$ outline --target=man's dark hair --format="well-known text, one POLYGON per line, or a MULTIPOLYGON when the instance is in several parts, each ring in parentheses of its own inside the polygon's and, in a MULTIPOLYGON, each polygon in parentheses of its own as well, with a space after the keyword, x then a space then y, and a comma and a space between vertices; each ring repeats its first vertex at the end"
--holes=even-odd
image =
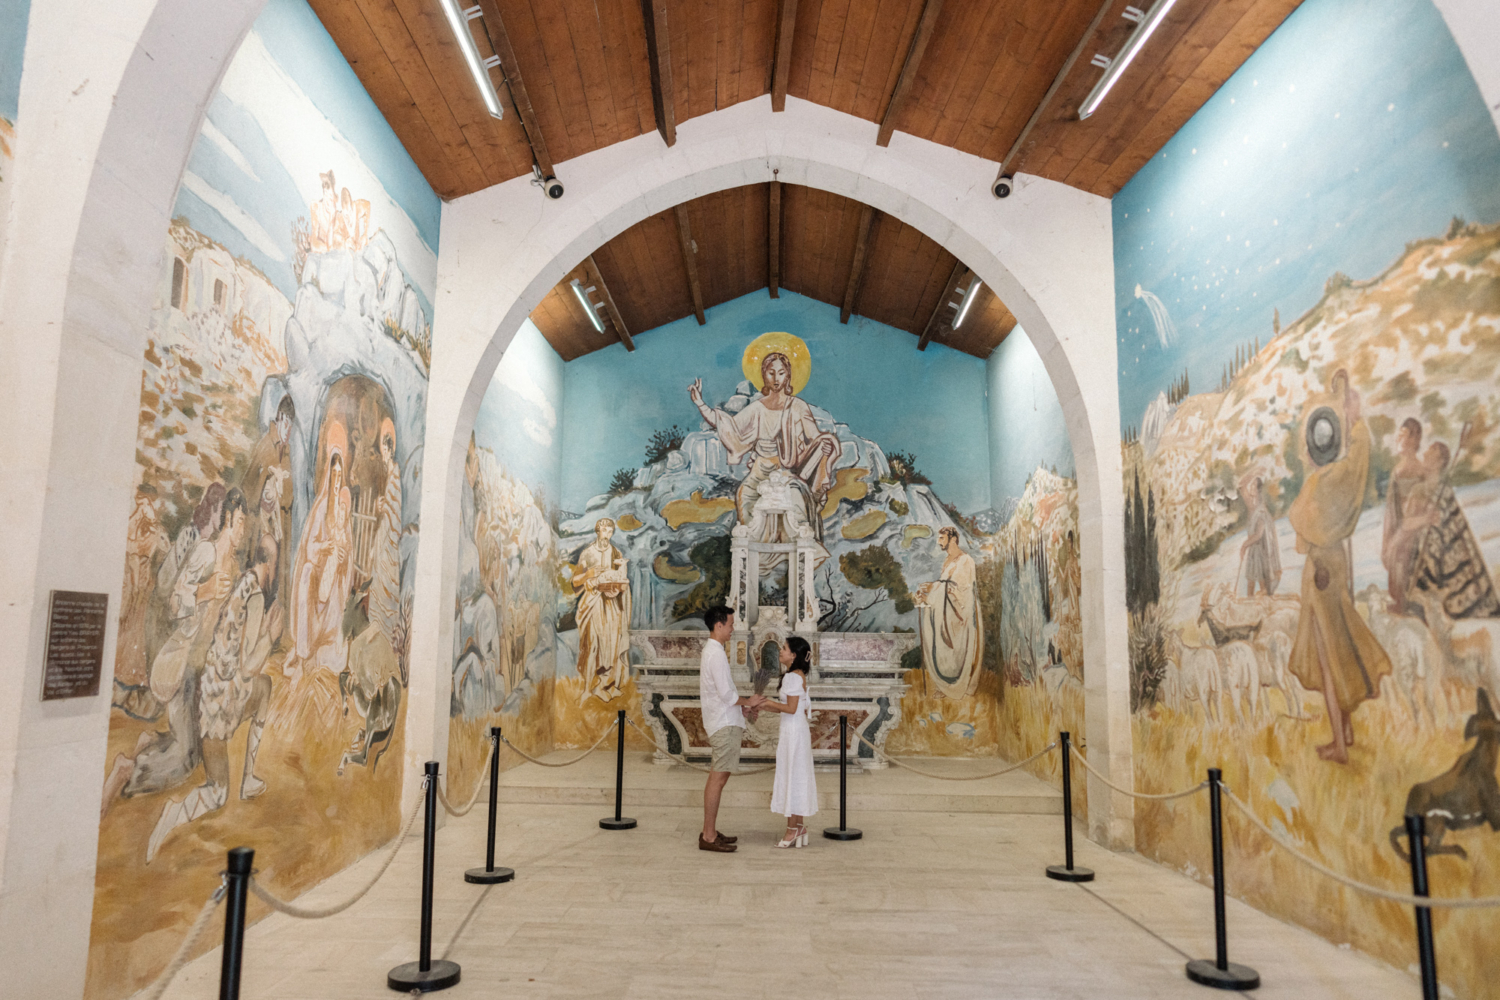
POLYGON ((246 499, 240 488, 236 487, 228 490, 220 513, 219 528, 222 529, 228 522, 229 516, 237 511, 243 515, 246 511, 246 499))
POLYGON ((711 631, 719 624, 728 620, 733 616, 733 610, 724 605, 717 605, 704 612, 703 619, 706 627, 711 631))

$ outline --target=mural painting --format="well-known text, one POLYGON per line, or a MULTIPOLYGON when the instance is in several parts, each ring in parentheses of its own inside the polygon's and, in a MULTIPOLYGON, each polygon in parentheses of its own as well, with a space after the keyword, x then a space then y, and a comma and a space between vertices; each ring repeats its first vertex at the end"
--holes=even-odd
MULTIPOLYGON (((634 629, 700 629, 702 611, 726 599, 730 581, 730 531, 743 524, 757 540, 786 541, 806 528, 815 547, 816 617, 823 632, 913 632, 919 628, 919 599, 933 603, 942 652, 925 672, 919 654, 912 655, 907 681, 930 690, 920 718, 907 714, 887 744, 895 751, 988 755, 997 745, 989 707, 999 689, 994 657, 980 658, 974 563, 983 526, 990 523, 982 362, 945 349, 912 359, 909 335, 866 320, 857 337, 837 324, 837 309, 791 294, 773 304, 755 294, 717 308, 704 329, 675 324, 641 339, 631 362, 652 366, 661 390, 637 387, 607 417, 570 410, 563 502, 579 502, 582 514, 562 516, 560 534, 571 565, 562 575, 585 594, 559 628, 557 745, 589 746, 620 706, 640 711, 632 680, 619 685, 624 701, 605 701, 581 679, 597 674, 596 642, 585 633, 585 608, 593 606, 584 559, 603 570, 604 556, 592 556, 598 526, 611 522, 609 565, 622 581, 619 609, 634 629), (646 461, 633 469, 615 467, 633 437, 646 461), (867 427, 896 439, 884 446, 854 429, 867 427), (917 453, 934 455, 933 479, 918 466, 917 453), (934 480, 963 501, 963 509, 940 498, 934 480), (875 406, 885 389, 906 408, 875 406), (574 722, 580 703, 593 714, 589 725, 574 722), (958 436, 945 428, 967 424, 979 433, 958 436)), ((612 359, 611 347, 568 364, 568 399, 598 392, 612 359)), ((763 565, 761 604, 785 603, 790 568, 784 555, 763 565)))
MULTIPOLYGON (((20 85, 28 27, 30 0, 0 0, 0 205, 8 204, 6 192, 15 156, 20 85)), ((9 212, 0 212, 0 245, 3 245, 9 212)))
POLYGON ((209 109, 179 194, 144 352, 137 458, 140 477, 129 525, 100 826, 88 996, 124 996, 159 973, 223 868, 223 851, 242 844, 266 850, 256 858, 272 891, 293 897, 389 839, 396 829, 430 334, 430 297, 435 278, 437 201, 405 156, 368 100, 336 125, 319 107, 331 88, 363 96, 356 80, 305 4, 273 0, 241 47, 209 109), (388 145, 379 174, 356 155, 344 129, 388 145))
MULTIPOLYGON (((552 750, 552 707, 556 657, 555 626, 563 601, 556 534, 547 497, 556 495, 559 457, 558 422, 562 404, 562 362, 529 321, 509 345, 481 405, 467 450, 459 516, 461 525, 453 637, 453 674, 449 727, 448 780, 455 802, 468 800, 490 754, 489 727, 499 724, 509 741, 533 756, 552 750)), ((507 751, 501 757, 503 767, 513 766, 521 759, 507 751)))
MULTIPOLYGON (((1425 0, 1390 0, 1358 13, 1328 2, 1306 3, 1115 201, 1127 561, 1137 785, 1147 791, 1177 790, 1202 779, 1205 766, 1223 766, 1227 783, 1281 834, 1337 871, 1399 890, 1409 885, 1402 815, 1411 808, 1426 814, 1434 893, 1453 897, 1499 892, 1500 816, 1494 760, 1494 700, 1500 680, 1500 607, 1493 573, 1500 556, 1500 396, 1495 389, 1500 340, 1500 139, 1440 16, 1425 0), (1238 187, 1243 216, 1172 194, 1218 184, 1238 187), (1352 42, 1335 60, 1305 58, 1331 33, 1352 42), (1322 95, 1333 90, 1360 95, 1329 124, 1322 95), (1238 115, 1278 124, 1272 134, 1245 134, 1238 115), (1281 148, 1315 149, 1330 151, 1292 164, 1281 148)), ((1408 911, 1313 878, 1261 834, 1230 822, 1229 883, 1251 903, 1403 966, 1415 960, 1408 911)), ((1493 917, 1457 911, 1436 921, 1444 981, 1459 997, 1487 995, 1500 969, 1492 947, 1493 917)), ((1208 866, 1202 803, 1137 803, 1137 846, 1201 879, 1208 866)))

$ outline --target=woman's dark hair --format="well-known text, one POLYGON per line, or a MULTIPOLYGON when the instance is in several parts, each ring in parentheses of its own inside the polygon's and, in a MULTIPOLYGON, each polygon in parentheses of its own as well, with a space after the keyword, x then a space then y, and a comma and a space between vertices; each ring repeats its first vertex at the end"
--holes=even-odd
MULTIPOLYGON (((787 644, 794 654, 795 660, 788 668, 787 673, 794 671, 801 671, 804 676, 804 682, 810 669, 811 647, 807 640, 799 636, 792 636, 787 639, 787 644)), ((778 692, 781 687, 781 681, 778 681, 778 692)), ((782 679, 786 678, 784 673, 782 679)))

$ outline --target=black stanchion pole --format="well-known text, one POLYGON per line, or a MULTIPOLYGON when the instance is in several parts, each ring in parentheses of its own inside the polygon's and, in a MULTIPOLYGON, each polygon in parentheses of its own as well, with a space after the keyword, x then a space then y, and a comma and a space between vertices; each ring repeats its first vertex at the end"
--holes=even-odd
POLYGON ((637 819, 622 817, 622 798, 625 743, 626 711, 620 710, 617 717, 618 738, 617 745, 617 766, 614 815, 600 820, 599 824, 601 828, 609 830, 623 830, 632 829, 637 826, 637 819))
POLYGON ((501 727, 493 726, 490 730, 492 749, 490 766, 489 810, 485 867, 468 869, 464 876, 466 882, 478 884, 496 884, 511 881, 515 874, 513 869, 505 867, 496 868, 494 862, 497 818, 498 776, 501 727))
POLYGON ((839 756, 840 760, 839 813, 839 824, 837 828, 830 827, 823 830, 824 838, 841 841, 850 841, 862 839, 862 830, 848 828, 846 822, 847 778, 847 752, 849 743, 847 727, 848 715, 844 712, 840 717, 840 733, 839 756))
POLYGON ((388 988, 403 992, 431 992, 454 986, 460 981, 461 969, 457 963, 431 958, 432 912, 434 881, 436 824, 438 803, 437 799, 439 763, 434 760, 425 763, 425 812, 419 955, 419 960, 397 966, 388 973, 388 988))
MULTIPOLYGON (((1439 992, 1432 927, 1431 908, 1424 906, 1414 906, 1423 996, 1424 1000, 1438 1000, 1439 992)), ((1413 890, 1414 896, 1427 897, 1429 892, 1425 842, 1425 818, 1419 814, 1409 814, 1404 817, 1409 843, 1413 890)))
POLYGON ((243 956, 244 926, 249 880, 252 874, 254 853, 252 849, 241 847, 228 851, 226 881, 224 942, 221 967, 220 1000, 238 1000, 240 993, 240 980, 243 956))
POLYGON ((1224 878, 1221 787, 1222 773, 1217 767, 1207 771, 1210 790, 1210 806, 1216 945, 1216 960, 1193 960, 1187 963, 1186 972, 1189 979, 1202 985, 1227 990, 1250 990, 1260 986, 1260 975, 1253 968, 1228 961, 1224 878))
POLYGON ((1086 868, 1074 868, 1071 785, 1071 734, 1065 731, 1059 733, 1062 758, 1062 780, 1064 813, 1063 818, 1065 850, 1065 866, 1052 865, 1047 867, 1046 874, 1051 879, 1070 882, 1085 882, 1094 880, 1095 872, 1086 868))

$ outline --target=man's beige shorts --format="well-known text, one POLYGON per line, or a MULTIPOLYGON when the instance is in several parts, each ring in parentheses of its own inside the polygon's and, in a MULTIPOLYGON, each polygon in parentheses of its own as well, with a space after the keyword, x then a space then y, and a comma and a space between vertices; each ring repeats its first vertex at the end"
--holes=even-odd
POLYGON ((710 769, 715 772, 733 773, 739 765, 744 728, 737 726, 727 726, 715 730, 709 737, 709 742, 712 749, 712 758, 710 769))

